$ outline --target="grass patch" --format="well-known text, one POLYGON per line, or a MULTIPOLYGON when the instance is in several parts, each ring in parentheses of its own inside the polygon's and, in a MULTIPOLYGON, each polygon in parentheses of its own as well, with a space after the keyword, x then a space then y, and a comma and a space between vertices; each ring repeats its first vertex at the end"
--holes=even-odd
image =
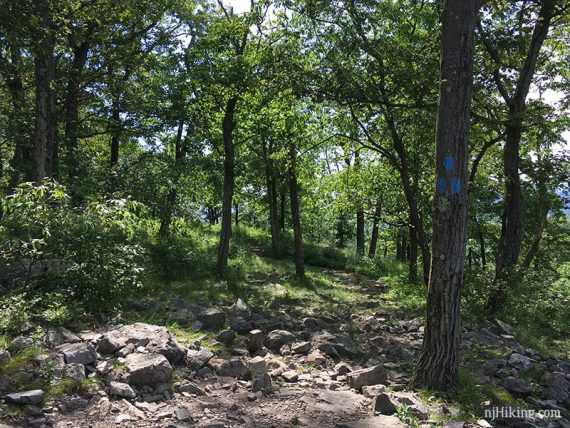
POLYGON ((44 352, 41 348, 35 347, 29 347, 14 355, 13 354, 11 361, 6 364, 0 366, 0 375, 9 375, 21 371, 25 370, 27 365, 37 358, 40 355, 44 352))

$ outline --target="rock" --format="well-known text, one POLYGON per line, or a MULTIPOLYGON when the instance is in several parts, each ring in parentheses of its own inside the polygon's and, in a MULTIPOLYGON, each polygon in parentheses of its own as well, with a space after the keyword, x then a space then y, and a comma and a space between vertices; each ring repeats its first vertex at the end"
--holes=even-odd
POLYGON ((299 375, 296 371, 292 370, 288 370, 290 371, 285 371, 285 372, 281 374, 281 376, 285 381, 290 382, 296 382, 298 379, 299 375))
POLYGON ((272 382, 271 377, 266 373, 262 373, 264 374, 259 374, 253 377, 252 382, 252 390, 253 392, 264 391, 271 391, 272 389, 272 382))
POLYGON ((44 395, 44 391, 39 389, 33 390, 22 392, 7 394, 4 398, 8 403, 19 404, 39 404, 43 401, 44 395))
POLYGON ((367 385, 362 387, 362 393, 365 397, 372 398, 373 398, 380 394, 384 392, 386 392, 386 386, 384 385, 379 384, 377 385, 367 385))
POLYGON ((334 370, 337 376, 342 376, 346 375, 352 371, 352 368, 347 364, 343 362, 342 362, 340 363, 339 363, 334 366, 334 370))
POLYGON ((529 358, 525 356, 518 353, 512 353, 510 356, 508 361, 509 365, 517 369, 517 370, 526 371, 532 368, 533 363, 532 362, 529 358))
POLYGON ((205 348, 201 348, 199 351, 191 350, 187 350, 187 364, 190 368, 194 370, 198 370, 205 366, 210 360, 214 355, 212 352, 205 348))
POLYGON ((223 330, 221 331, 220 331, 216 338, 218 341, 222 343, 227 345, 231 345, 234 341, 236 337, 236 332, 233 330, 223 330))
POLYGON ((332 405, 333 408, 342 411, 354 411, 354 409, 359 407, 366 401, 362 396, 351 391, 340 391, 324 390, 320 390, 318 393, 319 400, 332 405))
POLYGON ((216 358, 210 360, 210 366, 215 370, 218 375, 223 376, 232 377, 240 379, 244 379, 248 375, 249 371, 243 362, 239 358, 234 358, 228 361, 226 360, 216 358))
POLYGON ((83 340, 75 334, 69 330, 63 327, 49 327, 45 329, 45 334, 43 340, 44 345, 50 348, 56 347, 65 343, 75 343, 80 342, 83 340))
POLYGON ((564 403, 569 397, 569 396, 568 392, 562 389, 554 387, 548 387, 544 392, 544 397, 548 400, 553 400, 559 403, 564 403))
POLYGON ((194 421, 192 416, 190 412, 187 408, 183 406, 180 406, 176 408, 175 413, 177 419, 182 422, 188 422, 193 423, 194 421))
POLYGON ((337 423, 336 428, 399 428, 406 428, 406 425, 401 422, 397 417, 391 416, 380 415, 363 419, 357 421, 346 423, 337 423))
POLYGON ((319 366, 325 363, 326 361, 326 355, 321 351, 317 349, 317 350, 312 351, 308 356, 303 359, 307 363, 312 364, 315 366, 319 366))
POLYGON ((155 385, 159 383, 169 383, 173 370, 166 357, 160 354, 143 354, 135 353, 127 356, 125 360, 125 367, 128 372, 127 380, 130 385, 140 386, 147 385, 155 385))
POLYGON ((378 365, 373 367, 359 370, 351 372, 347 376, 348 383, 350 387, 356 389, 360 389, 364 386, 370 385, 383 384, 387 381, 388 373, 386 369, 382 365, 378 365))
POLYGON ((203 396, 207 395, 205 391, 193 382, 187 382, 185 383, 179 387, 179 392, 185 392, 190 394, 194 394, 197 396, 203 396))
POLYGON ((186 355, 186 351, 171 335, 165 327, 141 323, 136 323, 124 326, 115 330, 109 331, 99 338, 97 342, 97 349, 102 353, 113 353, 123 348, 129 344, 133 344, 135 348, 143 345, 149 352, 164 355, 170 363, 175 364, 184 360, 186 355))
POLYGON ((265 340, 265 346, 271 350, 278 351, 283 345, 293 343, 295 340, 295 336, 288 331, 284 330, 272 330, 267 336, 265 340))
POLYGON ((25 349, 33 346, 36 344, 33 338, 25 336, 18 336, 12 340, 9 345, 7 349, 10 353, 15 354, 25 349))
POLYGON ((80 382, 86 379, 85 369, 84 365, 76 363, 72 363, 70 364, 66 364, 63 368, 63 377, 72 379, 77 382, 80 382))
POLYGON ((251 329, 251 323, 247 321, 242 317, 234 317, 230 319, 230 327, 231 329, 239 334, 244 334, 248 333, 251 329))
POLYGON ((129 384, 119 382, 111 381, 109 387, 109 395, 124 398, 132 399, 136 397, 136 395, 134 391, 129 384))
POLYGON ((9 351, 7 350, 0 350, 0 365, 3 365, 9 363, 11 360, 11 356, 9 351))
POLYGON ((218 309, 211 308, 204 310, 198 314, 197 319, 202 323, 204 328, 209 329, 220 329, 224 326, 226 317, 224 312, 218 309))
POLYGON ((495 321, 500 330, 505 334, 510 335, 514 335, 514 328, 510 325, 498 319, 495 320, 495 321))
POLYGON ((66 364, 81 364, 86 365, 95 363, 97 360, 97 353, 93 345, 86 343, 66 343, 55 348, 54 350, 58 353, 63 354, 66 364))
POLYGON ((236 302, 232 305, 232 308, 243 311, 246 311, 248 308, 244 301, 240 298, 238 298, 236 302))
POLYGON ((249 331, 249 336, 246 342, 246 346, 248 351, 253 354, 263 348, 263 332, 257 329, 249 331))
POLYGON ((357 350, 355 344, 349 336, 342 334, 332 334, 328 332, 321 332, 314 335, 312 339, 312 347, 318 349, 333 357, 338 355, 345 356, 352 356, 356 354, 357 350))
POLYGON ((323 329, 324 324, 322 320, 316 318, 308 317, 303 319, 303 326, 307 329, 311 331, 319 331, 323 329))
POLYGON ((201 321, 195 320, 197 321, 193 321, 190 325, 190 329, 194 330, 195 331, 201 331, 204 327, 203 323, 201 321))
POLYGON ((561 372, 552 372, 550 373, 545 373, 541 378, 540 382, 541 384, 551 388, 557 388, 566 391, 570 388, 570 381, 566 379, 566 375, 561 372))
POLYGON ((396 406, 391 400, 390 396, 386 393, 381 393, 374 398, 372 405, 373 411, 376 412, 387 415, 391 415, 397 412, 396 406))
POLYGON ((501 382, 501 384, 506 390, 516 395, 526 396, 530 395, 531 391, 530 387, 523 380, 512 377, 508 377, 501 382))
POLYGON ((309 342, 295 342, 291 347, 291 352, 294 354, 304 354, 308 353, 311 349, 311 343, 309 342))

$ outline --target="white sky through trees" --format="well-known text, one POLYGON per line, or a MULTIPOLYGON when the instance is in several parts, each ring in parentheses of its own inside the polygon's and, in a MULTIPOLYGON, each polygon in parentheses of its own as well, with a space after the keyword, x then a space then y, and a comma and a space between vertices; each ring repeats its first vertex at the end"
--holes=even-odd
POLYGON ((223 2, 225 5, 233 7, 234 11, 234 13, 239 14, 250 10, 251 2, 251 0, 224 0, 223 2))

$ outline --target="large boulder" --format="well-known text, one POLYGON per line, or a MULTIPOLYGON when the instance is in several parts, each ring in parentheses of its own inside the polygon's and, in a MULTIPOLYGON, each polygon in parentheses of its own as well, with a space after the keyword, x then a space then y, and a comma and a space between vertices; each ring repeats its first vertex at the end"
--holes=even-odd
POLYGON ((127 398, 131 399, 137 397, 134 391, 129 384, 119 382, 111 381, 109 387, 109 395, 123 398, 127 398))
POLYGON ((4 397, 6 402, 16 404, 30 404, 32 405, 39 404, 43 401, 44 395, 44 391, 39 389, 37 390, 33 390, 22 392, 8 394, 4 397))
POLYGON ((218 309, 210 308, 202 311, 198 314, 197 319, 202 322, 204 328, 209 329, 220 329, 224 326, 226 317, 224 312, 218 309))
POLYGON ((235 358, 228 361, 221 359, 211 359, 210 364, 219 376, 232 377, 240 379, 246 378, 249 373, 249 370, 245 364, 239 358, 235 358))
POLYGON ((530 395, 532 391, 528 384, 523 380, 512 377, 508 377, 502 381, 501 385, 508 391, 516 395, 525 396, 530 395))
POLYGON ((126 379, 130 385, 139 386, 147 385, 152 386, 162 383, 168 383, 172 375, 173 369, 166 357, 160 354, 150 354, 134 353, 128 355, 125 360, 125 367, 127 371, 126 379))
POLYGON ((212 352, 207 349, 203 348, 197 351, 195 350, 187 350, 187 364, 191 369, 198 370, 205 366, 214 355, 212 352))
POLYGON ((34 339, 30 337, 24 336, 18 336, 12 340, 8 346, 7 350, 13 354, 15 354, 25 349, 37 345, 34 339))
POLYGON ((284 330, 274 330, 269 333, 265 339, 265 345, 268 349, 272 350, 277 351, 284 345, 289 344, 295 342, 296 338, 291 332, 284 330))
POLYGON ((97 360, 97 353, 93 345, 86 343, 66 343, 59 346, 54 349, 56 352, 63 355, 67 364, 81 364, 86 365, 95 363, 97 360))
POLYGON ((45 334, 42 340, 47 347, 52 348, 59 346, 65 343, 74 343, 81 342, 81 338, 69 330, 63 327, 49 327, 45 329, 45 334))
POLYGON ((324 331, 314 335, 311 340, 313 349, 318 349, 329 355, 334 357, 339 355, 342 356, 352 356, 358 353, 356 346, 352 340, 348 335, 340 334, 334 334, 324 331))
POLYGON ((357 370, 347 374, 347 380, 350 387, 358 390, 365 386, 381 384, 385 384, 387 380, 388 374, 387 370, 381 365, 378 365, 373 367, 357 370))
POLYGON ((164 355, 170 363, 175 364, 183 361, 186 355, 186 351, 172 336, 165 327, 141 323, 137 323, 124 326, 106 333, 98 339, 97 346, 99 352, 107 354, 115 352, 132 343, 135 347, 142 346, 152 353, 164 355))

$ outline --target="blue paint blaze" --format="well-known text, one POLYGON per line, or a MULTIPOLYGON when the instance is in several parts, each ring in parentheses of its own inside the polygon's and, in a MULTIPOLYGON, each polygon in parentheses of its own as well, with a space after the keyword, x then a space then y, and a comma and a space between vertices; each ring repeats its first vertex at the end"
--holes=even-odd
POLYGON ((451 184, 451 193, 454 194, 460 193, 461 189, 461 180, 458 178, 453 178, 451 184))
POLYGON ((445 155, 443 158, 443 166, 445 171, 450 172, 448 171, 453 171, 454 167, 454 163, 453 156, 451 155, 445 155))
POLYGON ((436 184, 436 188, 438 193, 445 193, 446 191, 447 186, 446 179, 443 177, 438 177, 437 180, 436 184))

